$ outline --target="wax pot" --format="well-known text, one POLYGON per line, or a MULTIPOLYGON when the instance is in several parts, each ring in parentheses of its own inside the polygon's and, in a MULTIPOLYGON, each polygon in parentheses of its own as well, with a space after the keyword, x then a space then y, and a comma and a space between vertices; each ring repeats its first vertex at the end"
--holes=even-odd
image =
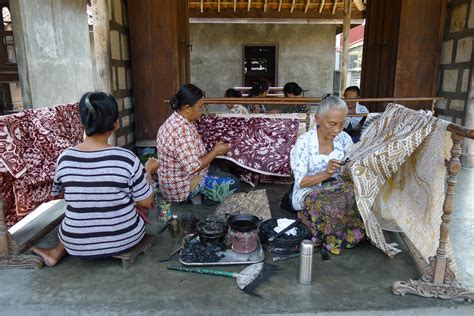
POLYGON ((236 214, 230 216, 227 221, 229 228, 229 232, 228 232, 233 251, 244 254, 253 252, 256 250, 258 242, 258 234, 257 229, 260 219, 256 216, 248 214, 236 214))
POLYGON ((197 228, 199 237, 201 242, 205 244, 211 244, 217 246, 223 246, 223 240, 227 231, 226 223, 222 221, 218 218, 214 216, 208 216, 204 222, 199 222, 197 228))
POLYGON ((296 236, 290 236, 286 234, 276 238, 272 242, 268 241, 268 239, 277 235, 277 232, 274 231, 274 228, 278 226, 277 218, 272 218, 261 223, 259 227, 259 234, 260 240, 266 250, 272 252, 272 253, 285 254, 297 253, 299 250, 301 241, 309 237, 309 229, 301 222, 296 225, 296 229, 297 233, 296 236))

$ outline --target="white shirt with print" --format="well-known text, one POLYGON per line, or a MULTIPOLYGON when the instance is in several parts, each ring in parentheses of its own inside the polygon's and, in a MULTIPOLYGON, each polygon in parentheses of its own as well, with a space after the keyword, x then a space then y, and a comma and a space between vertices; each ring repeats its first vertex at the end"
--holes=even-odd
MULTIPOLYGON (((319 143, 317 135, 317 128, 313 127, 311 130, 303 134, 297 139, 296 143, 292 149, 290 155, 290 161, 293 174, 295 181, 292 196, 292 201, 293 207, 297 210, 302 210, 304 206, 304 199, 307 193, 321 186, 321 183, 311 187, 300 188, 300 184, 303 177, 314 175, 327 169, 327 166, 330 159, 342 160, 350 147, 353 143, 351 138, 347 133, 342 132, 337 135, 333 141, 333 150, 329 155, 319 154, 319 143)), ((341 178, 337 171, 332 177, 337 178, 341 178)))

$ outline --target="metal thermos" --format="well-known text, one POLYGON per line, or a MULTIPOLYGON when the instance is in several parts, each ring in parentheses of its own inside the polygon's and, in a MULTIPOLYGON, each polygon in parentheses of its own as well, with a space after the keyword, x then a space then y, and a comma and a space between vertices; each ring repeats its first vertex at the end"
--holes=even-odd
POLYGON ((311 240, 303 240, 300 245, 300 258, 299 265, 298 282, 301 284, 307 285, 311 283, 312 279, 312 272, 313 254, 314 246, 311 240))

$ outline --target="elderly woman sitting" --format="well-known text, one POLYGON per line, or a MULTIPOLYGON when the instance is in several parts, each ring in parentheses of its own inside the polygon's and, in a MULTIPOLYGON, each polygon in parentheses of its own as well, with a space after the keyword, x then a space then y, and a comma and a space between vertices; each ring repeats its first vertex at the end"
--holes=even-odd
POLYGON ((340 178, 339 173, 345 154, 353 143, 350 136, 343 131, 345 121, 348 110, 344 101, 334 96, 328 96, 322 100, 316 115, 317 126, 299 137, 291 152, 291 165, 295 180, 294 188, 292 194, 292 205, 298 211, 298 215, 309 228, 312 233, 312 239, 315 245, 320 245, 334 254, 339 254, 342 249, 352 247, 364 237, 364 225, 357 209, 352 183, 340 178))

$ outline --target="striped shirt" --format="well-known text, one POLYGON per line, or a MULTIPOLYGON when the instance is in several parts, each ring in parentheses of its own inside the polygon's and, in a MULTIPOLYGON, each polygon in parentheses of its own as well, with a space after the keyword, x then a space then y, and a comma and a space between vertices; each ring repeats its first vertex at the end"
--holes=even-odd
POLYGON ((131 151, 117 147, 112 147, 95 151, 83 151, 72 148, 67 149, 59 156, 53 184, 52 195, 59 195, 62 191, 68 205, 59 230, 59 237, 67 252, 71 255, 83 257, 101 257, 110 256, 124 252, 138 243, 144 235, 145 227, 144 221, 139 217, 136 211, 136 202, 146 199, 152 193, 152 189, 147 180, 146 172, 139 160, 131 151))

